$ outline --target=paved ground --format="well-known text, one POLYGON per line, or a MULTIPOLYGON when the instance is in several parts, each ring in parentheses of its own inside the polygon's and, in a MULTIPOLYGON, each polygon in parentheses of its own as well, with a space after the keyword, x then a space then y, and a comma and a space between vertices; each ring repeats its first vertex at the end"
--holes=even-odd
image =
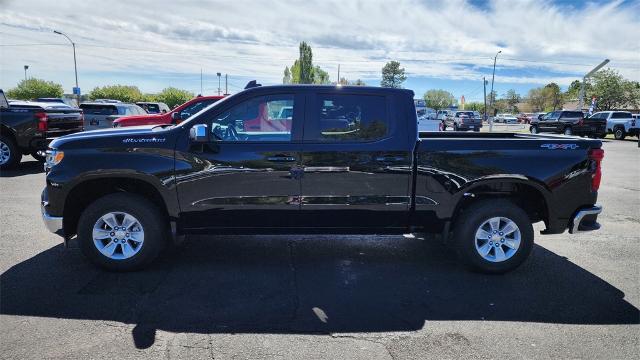
POLYGON ((20 172, 4 172, 0 181, 0 332, 0 358, 217 358, 335 359, 514 358, 636 358, 640 353, 640 237, 638 232, 640 209, 640 152, 635 141, 609 141, 605 141, 604 179, 599 200, 606 209, 600 218, 604 229, 594 234, 539 236, 531 259, 517 271, 501 277, 472 274, 457 265, 451 252, 444 246, 402 236, 372 237, 301 236, 235 236, 192 239, 180 254, 163 258, 149 271, 127 274, 104 273, 90 266, 75 248, 64 251, 58 238, 46 232, 39 217, 39 194, 44 182, 40 164, 26 159, 20 172))

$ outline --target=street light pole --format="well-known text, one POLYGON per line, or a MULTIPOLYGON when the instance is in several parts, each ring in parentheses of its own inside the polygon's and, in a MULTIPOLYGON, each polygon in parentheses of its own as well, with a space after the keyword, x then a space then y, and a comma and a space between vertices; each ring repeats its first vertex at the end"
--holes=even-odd
POLYGON ((218 96, 222 95, 221 94, 221 73, 219 72, 217 72, 218 79, 219 81, 218 92, 218 96))
POLYGON ((55 30, 53 30, 54 33, 60 35, 64 36, 72 44, 74 60, 75 83, 75 87, 77 92, 77 103, 79 107, 80 101, 80 91, 78 83, 77 62, 76 58, 76 54, 75 43, 65 34, 59 31, 55 30))
MULTIPOLYGON (((494 103, 493 95, 493 91, 495 74, 495 70, 498 53, 499 55, 501 52, 501 50, 497 52, 494 58, 493 70, 491 86, 490 99, 490 105, 493 110, 493 101, 494 103)), ((492 132, 493 126, 493 118, 491 118, 490 123, 490 132, 492 132)))
POLYGON ((583 77, 583 81, 581 82, 581 86, 579 96, 579 101, 577 110, 583 111, 582 110, 582 109, 584 105, 585 85, 586 79, 590 77, 603 67, 611 61, 608 59, 606 59, 598 65, 583 77))
POLYGON ((27 77, 27 71, 29 67, 29 65, 24 65, 25 80, 26 82, 28 78, 27 77))

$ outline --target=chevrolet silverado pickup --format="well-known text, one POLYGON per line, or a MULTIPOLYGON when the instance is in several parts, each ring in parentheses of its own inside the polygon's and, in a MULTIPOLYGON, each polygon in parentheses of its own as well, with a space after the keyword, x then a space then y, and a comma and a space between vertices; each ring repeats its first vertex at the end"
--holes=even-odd
POLYGON ((45 157, 44 153, 50 141, 56 137, 83 131, 83 115, 81 110, 59 103, 20 101, 13 101, 9 104, 2 90, 0 90, 0 169, 5 170, 17 166, 20 162, 23 155, 30 154, 38 160, 44 161, 45 157))
POLYGON ((65 242, 76 236, 83 254, 94 263, 110 270, 123 271, 141 268, 153 260, 164 247, 181 242, 188 234, 384 234, 429 233, 454 245, 462 262, 483 272, 500 273, 515 269, 531 254, 534 238, 533 223, 544 222, 543 234, 597 230, 601 207, 596 204, 603 154, 600 140, 529 134, 418 132, 412 90, 386 88, 289 85, 254 87, 221 100, 177 124, 96 130, 63 137, 51 143, 47 158, 46 186, 41 195, 42 216, 48 229, 62 236, 65 242), (265 112, 261 120, 270 125, 288 108, 292 109, 291 126, 258 126, 249 130, 244 121, 254 122, 256 113, 265 112))

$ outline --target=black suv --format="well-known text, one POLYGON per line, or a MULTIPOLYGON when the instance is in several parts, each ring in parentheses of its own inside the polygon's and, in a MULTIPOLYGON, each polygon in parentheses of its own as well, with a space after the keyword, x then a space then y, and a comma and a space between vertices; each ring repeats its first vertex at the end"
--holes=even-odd
POLYGON ((530 132, 534 134, 544 132, 561 133, 565 135, 576 135, 594 137, 602 137, 606 132, 606 121, 594 118, 585 118, 584 114, 580 111, 575 111, 563 110, 561 111, 554 111, 540 117, 531 121, 530 132))

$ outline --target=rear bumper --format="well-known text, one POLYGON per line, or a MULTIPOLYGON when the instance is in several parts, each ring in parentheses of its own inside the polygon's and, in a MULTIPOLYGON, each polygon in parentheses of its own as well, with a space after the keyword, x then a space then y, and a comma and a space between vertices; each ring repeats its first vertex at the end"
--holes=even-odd
POLYGON ((582 209, 577 212, 572 219, 569 225, 569 233, 573 234, 581 232, 592 231, 600 229, 600 225, 597 221, 597 217, 602 211, 602 206, 594 205, 593 207, 582 209))

